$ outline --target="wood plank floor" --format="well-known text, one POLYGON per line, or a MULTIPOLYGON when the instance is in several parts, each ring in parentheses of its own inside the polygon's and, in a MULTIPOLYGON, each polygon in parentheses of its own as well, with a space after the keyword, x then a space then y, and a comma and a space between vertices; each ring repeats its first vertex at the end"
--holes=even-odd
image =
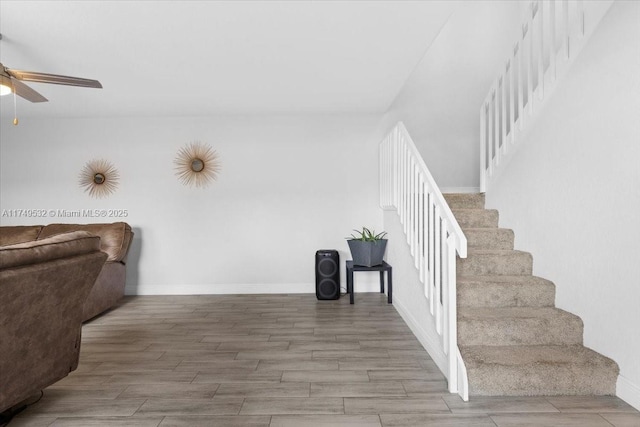
POLYGON ((336 301, 317 301, 314 295, 127 296, 116 308, 84 325, 80 367, 69 376, 45 390, 43 398, 14 419, 9 426, 272 426, 451 426, 519 426, 640 427, 640 413, 616 397, 588 397, 474 398, 467 403, 447 392, 445 379, 384 295, 361 293, 352 307, 346 297, 336 301))

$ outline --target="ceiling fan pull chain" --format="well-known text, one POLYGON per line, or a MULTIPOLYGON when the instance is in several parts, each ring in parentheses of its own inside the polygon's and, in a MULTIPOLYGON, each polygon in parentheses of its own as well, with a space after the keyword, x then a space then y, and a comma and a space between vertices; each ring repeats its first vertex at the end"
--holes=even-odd
POLYGON ((17 100, 16 102, 17 96, 15 90, 13 91, 14 105, 14 114, 13 125, 16 126, 19 124, 19 121, 17 117, 17 100))

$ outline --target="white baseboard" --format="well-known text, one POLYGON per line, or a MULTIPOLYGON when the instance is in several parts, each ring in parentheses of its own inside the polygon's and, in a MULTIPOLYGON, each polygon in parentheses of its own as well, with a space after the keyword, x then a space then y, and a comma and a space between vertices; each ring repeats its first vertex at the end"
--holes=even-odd
MULTIPOLYGON (((125 288, 125 295, 204 295, 227 294, 295 294, 304 293, 315 294, 315 283, 289 283, 287 284, 149 284, 127 285, 125 288)), ((356 285, 356 293, 361 292, 375 292, 379 291, 379 285, 375 283, 360 283, 360 280, 356 285)), ((343 294, 346 287, 346 283, 342 282, 343 294)))
POLYGON ((446 369, 446 357, 443 352, 439 349, 439 345, 422 326, 411 314, 401 302, 394 298, 393 304, 397 311, 425 349, 429 355, 434 361, 440 370, 444 373, 446 369))
POLYGON ((128 284, 125 289, 125 295, 197 295, 220 294, 284 294, 307 293, 315 293, 315 285, 312 283, 290 283, 288 284, 142 284, 130 286, 128 284))
POLYGON ((480 193, 480 188, 478 187, 444 187, 440 189, 442 193, 467 193, 471 194, 480 193))
POLYGON ((640 386, 633 383, 626 378, 619 375, 616 386, 616 396, 623 400, 636 409, 640 411, 640 386))

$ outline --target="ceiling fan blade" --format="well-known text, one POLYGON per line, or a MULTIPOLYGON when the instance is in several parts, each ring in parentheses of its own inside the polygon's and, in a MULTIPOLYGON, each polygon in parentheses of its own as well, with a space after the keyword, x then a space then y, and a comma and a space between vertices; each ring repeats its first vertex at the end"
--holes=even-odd
POLYGON ((96 88, 102 88, 101 83, 97 80, 75 77, 43 73, 10 69, 6 69, 7 73, 16 79, 24 81, 55 84, 81 87, 96 88))
POLYGON ((15 94, 27 100, 35 103, 42 102, 48 102, 47 98, 46 98, 36 91, 25 84, 14 78, 11 78, 11 83, 13 87, 15 94))

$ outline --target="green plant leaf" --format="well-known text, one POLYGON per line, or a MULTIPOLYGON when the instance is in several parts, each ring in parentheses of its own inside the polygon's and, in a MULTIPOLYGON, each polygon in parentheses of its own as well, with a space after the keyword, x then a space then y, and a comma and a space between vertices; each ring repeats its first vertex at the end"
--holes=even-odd
POLYGON ((387 234, 386 232, 376 233, 374 232, 376 231, 363 226, 362 231, 354 229, 355 234, 351 233, 350 237, 345 238, 348 240, 357 240, 369 242, 375 242, 383 239, 387 234))

